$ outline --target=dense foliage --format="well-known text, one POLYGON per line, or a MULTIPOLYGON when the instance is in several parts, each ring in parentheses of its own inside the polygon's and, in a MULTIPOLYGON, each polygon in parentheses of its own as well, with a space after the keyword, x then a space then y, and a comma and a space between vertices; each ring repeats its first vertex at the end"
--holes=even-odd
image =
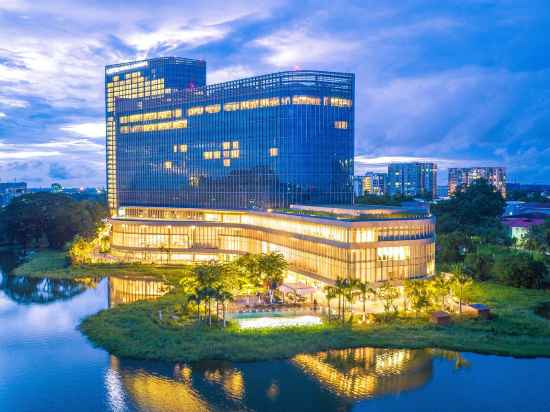
POLYGON ((546 255, 550 255, 550 218, 545 223, 541 225, 533 226, 530 230, 524 242, 524 247, 529 250, 542 253, 546 255))
POLYGON ((102 204, 92 201, 77 201, 67 195, 55 193, 41 192, 39 193, 27 194, 13 199, 0 214, 0 222, 5 241, 19 244, 24 247, 39 246, 43 245, 57 249, 61 248, 77 235, 88 237, 94 236, 102 219, 106 217, 106 209, 102 204))
POLYGON ((494 191, 493 187, 484 180, 479 180, 469 187, 459 191, 450 199, 434 206, 433 211, 437 218, 437 262, 441 270, 449 270, 453 264, 463 264, 466 271, 479 281, 494 280, 507 285, 518 287, 543 288, 548 271, 543 259, 544 253, 550 250, 550 224, 535 227, 525 242, 525 248, 539 255, 513 248, 512 243, 500 220, 505 204, 500 194, 494 191))

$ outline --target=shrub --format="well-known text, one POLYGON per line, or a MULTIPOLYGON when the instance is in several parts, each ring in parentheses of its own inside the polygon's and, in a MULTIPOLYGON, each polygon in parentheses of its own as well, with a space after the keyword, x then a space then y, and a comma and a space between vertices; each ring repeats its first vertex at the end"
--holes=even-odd
POLYGON ((540 288, 543 286, 547 270, 544 263, 535 259, 530 255, 526 253, 517 253, 513 254, 502 255, 497 257, 493 270, 493 277, 497 280, 504 284, 515 287, 534 288, 540 288))

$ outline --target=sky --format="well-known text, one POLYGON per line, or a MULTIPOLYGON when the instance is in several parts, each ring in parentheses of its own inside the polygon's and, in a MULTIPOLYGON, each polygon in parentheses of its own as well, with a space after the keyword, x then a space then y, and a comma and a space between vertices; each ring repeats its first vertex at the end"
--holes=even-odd
POLYGON ((165 1, 0 0, 0 181, 24 180, 32 187, 45 187, 56 181, 66 187, 85 186, 105 187, 104 65, 166 55, 206 59, 208 83, 297 68, 352 72, 356 74, 355 125, 355 172, 384 171, 387 163, 398 161, 435 161, 439 167, 439 184, 446 184, 448 167, 469 166, 506 166, 509 181, 525 183, 550 183, 550 1, 484 0, 386 1, 382 0, 292 1, 165 1))

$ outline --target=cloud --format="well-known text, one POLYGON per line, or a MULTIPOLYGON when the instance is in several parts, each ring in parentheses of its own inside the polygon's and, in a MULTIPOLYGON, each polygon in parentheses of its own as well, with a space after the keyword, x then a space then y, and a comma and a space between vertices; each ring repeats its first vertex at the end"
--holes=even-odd
POLYGON ((333 62, 346 58, 358 48, 359 44, 352 39, 339 38, 339 36, 316 33, 305 28, 301 29, 289 30, 283 30, 258 39, 252 42, 252 46, 254 46, 266 49, 266 53, 263 58, 264 62, 277 67, 292 68, 304 64, 309 64, 325 62, 329 59, 333 62))
POLYGON ((256 74, 253 70, 245 66, 241 65, 237 65, 235 66, 231 66, 216 70, 207 73, 208 83, 210 84, 215 83, 219 83, 228 81, 252 76, 256 74))
POLYGON ((53 163, 49 165, 49 169, 48 176, 53 179, 56 180, 60 179, 61 180, 65 180, 71 177, 71 175, 67 167, 59 163, 53 163))
POLYGON ((105 138, 105 122, 86 122, 84 123, 79 123, 66 125, 61 127, 60 130, 68 132, 90 138, 105 138))
POLYGON ((228 29, 220 26, 205 26, 201 27, 162 27, 157 30, 150 32, 141 31, 130 34, 123 38, 130 46, 143 53, 155 48, 159 48, 168 51, 176 48, 182 45, 189 47, 197 47, 212 41, 220 40, 228 33, 228 29))
POLYGON ((19 99, 13 98, 9 98, 0 96, 0 105, 15 108, 24 108, 28 107, 28 102, 19 99))
POLYGON ((3 118, 7 116, 5 113, 1 112, 0 113, 0 118, 3 118))

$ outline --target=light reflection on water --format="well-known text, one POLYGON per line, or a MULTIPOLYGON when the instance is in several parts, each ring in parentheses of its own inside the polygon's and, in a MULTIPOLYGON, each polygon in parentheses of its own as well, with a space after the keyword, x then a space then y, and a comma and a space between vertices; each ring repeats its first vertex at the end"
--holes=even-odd
POLYGON ((48 280, 15 279, 2 276, 0 286, 0 411, 154 411, 257 411, 410 410, 443 411, 477 411, 546 411, 550 361, 541 359, 527 360, 459 353, 432 349, 418 350, 364 348, 329 351, 315 354, 300 354, 289 360, 251 363, 236 363, 213 361, 194 364, 154 362, 120 359, 92 346, 75 328, 81 318, 113 304, 151 297, 159 293, 159 285, 149 284, 143 279, 136 280, 128 279, 112 282, 109 289, 107 281, 82 283, 75 282, 53 283, 48 280))

